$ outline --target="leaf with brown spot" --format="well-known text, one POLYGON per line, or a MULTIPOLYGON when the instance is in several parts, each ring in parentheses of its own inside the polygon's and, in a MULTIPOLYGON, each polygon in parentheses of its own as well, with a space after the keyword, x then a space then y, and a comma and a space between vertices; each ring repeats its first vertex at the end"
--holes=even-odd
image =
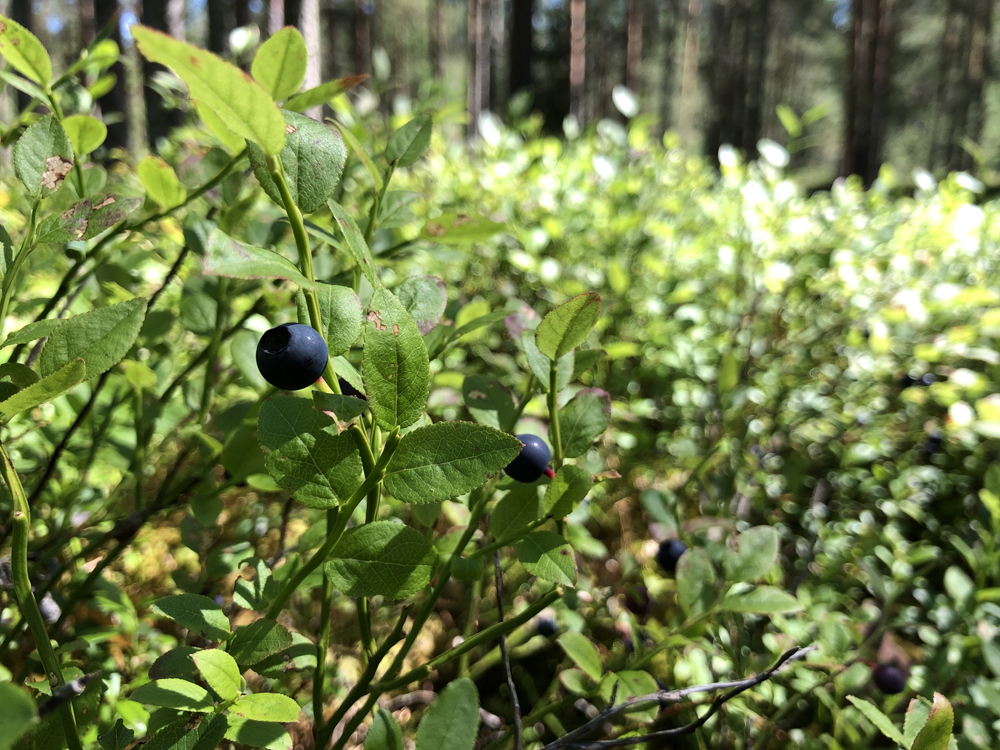
POLYGON ((77 240, 89 239, 121 222, 143 202, 141 198, 125 198, 112 194, 103 194, 77 202, 64 212, 47 217, 38 227, 38 241, 57 244, 77 240))

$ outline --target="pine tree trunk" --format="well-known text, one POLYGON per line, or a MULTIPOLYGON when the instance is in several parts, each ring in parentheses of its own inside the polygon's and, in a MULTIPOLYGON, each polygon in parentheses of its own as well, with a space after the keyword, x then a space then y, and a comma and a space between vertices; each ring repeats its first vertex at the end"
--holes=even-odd
POLYGON ((687 25, 682 69, 681 94, 679 106, 679 122, 678 129, 682 138, 689 140, 692 136, 695 105, 694 99, 697 87, 698 79, 701 7, 701 0, 688 0, 687 17, 687 25))
MULTIPOLYGON (((116 76, 117 81, 110 91, 97 101, 108 132, 105 145, 111 148, 117 147, 124 148, 128 145, 128 125, 126 117, 127 84, 124 64, 120 61, 112 65, 108 72, 116 76), (116 121, 108 121, 109 116, 116 121)), ((94 10, 95 28, 101 30, 119 12, 119 4, 117 0, 94 0, 94 10)), ((121 46, 119 27, 116 23, 109 37, 121 46)))
POLYGON ((443 63, 444 49, 443 45, 442 18, 443 13, 442 0, 432 0, 429 6, 428 26, 429 54, 431 69, 435 81, 440 81, 444 76, 443 63))
POLYGON ((490 0, 470 0, 469 8, 468 37, 470 59, 469 63, 468 110, 469 118, 467 134, 470 140, 475 140, 478 136, 478 129, 481 112, 488 106, 489 86, 489 45, 490 39, 487 18, 490 0))
POLYGON ((284 26, 295 26, 301 31, 303 30, 301 26, 303 0, 284 0, 283 5, 284 21, 283 19, 284 26))
MULTIPOLYGON (((508 85, 509 95, 512 96, 522 90, 531 90, 533 86, 532 62, 533 58, 533 28, 532 24, 533 4, 532 0, 511 0, 511 20, 509 42, 509 64, 508 85)), ((474 4, 478 0, 469 0, 474 4)))
POLYGON ((184 41, 186 37, 186 30, 184 0, 167 0, 167 8, 166 12, 167 20, 167 27, 171 36, 184 41))
MULTIPOLYGON (((307 50, 307 66, 305 80, 303 85, 304 89, 313 88, 321 83, 322 75, 321 67, 322 63, 321 30, 319 0, 302 0, 300 8, 300 29, 303 35, 307 50)), ((305 112, 308 116, 318 120, 322 120, 322 105, 305 112)))
MULTIPOLYGON (((34 17, 31 0, 10 0, 9 11, 11 19, 18 23, 33 33, 37 31, 34 27, 34 17)), ((18 90, 16 98, 19 112, 31 104, 32 97, 18 90)))
POLYGON ((571 0, 570 7, 570 113, 579 123, 583 123, 583 101, 586 66, 586 0, 571 0))
POLYGON ((627 15, 626 66, 625 75, 625 84, 627 88, 638 94, 642 92, 642 58, 643 14, 642 0, 630 0, 627 15))
POLYGON ((208 22, 208 49, 216 54, 223 55, 228 51, 228 36, 231 29, 229 7, 226 0, 207 0, 208 22))
MULTIPOLYGON (((182 114, 179 110, 165 107, 162 97, 148 84, 157 72, 167 70, 161 65, 152 63, 142 57, 142 74, 144 82, 143 91, 146 119, 146 138, 155 152, 158 139, 166 137, 172 129, 180 125, 183 119, 182 114)), ((158 0, 144 0, 141 9, 143 24, 169 34, 168 19, 168 5, 158 0)))
POLYGON ((947 123, 946 101, 949 78, 951 72, 949 62, 951 58, 953 49, 957 43, 957 34, 955 30, 956 14, 955 0, 949 0, 945 17, 945 22, 938 52, 937 79, 933 105, 933 115, 931 121, 928 141, 927 168, 932 171, 936 168, 939 155, 943 148, 943 139, 940 134, 942 119, 947 123))
POLYGON ((368 16, 364 9, 366 5, 365 0, 356 0, 354 18, 355 74, 369 74, 371 70, 371 30, 368 16))
MULTIPOLYGON (((993 5, 991 0, 978 0, 974 12, 974 27, 973 42, 970 47, 968 73, 970 84, 969 109, 967 116, 967 137, 973 144, 977 144, 981 137, 985 116, 986 102, 983 96, 985 80, 991 75, 991 60, 990 56, 993 27, 993 5)), ((970 169, 976 164, 972 154, 965 152, 962 157, 961 168, 970 169)))
POLYGON ((672 113, 671 104, 674 90, 675 60, 676 53, 675 48, 678 30, 680 26, 680 5, 679 0, 670 0, 667 4, 660 8, 659 30, 661 38, 661 58, 659 111, 660 129, 661 135, 669 130, 672 113))
POLYGON ((273 35, 284 26, 284 0, 269 0, 267 7, 267 35, 273 35))
POLYGON ((866 185, 870 185, 877 179, 882 162, 883 146, 888 127, 888 106, 891 84, 891 72, 890 68, 895 40, 895 26, 896 0, 880 0, 877 5, 874 37, 875 47, 872 72, 870 144, 864 176, 866 185))

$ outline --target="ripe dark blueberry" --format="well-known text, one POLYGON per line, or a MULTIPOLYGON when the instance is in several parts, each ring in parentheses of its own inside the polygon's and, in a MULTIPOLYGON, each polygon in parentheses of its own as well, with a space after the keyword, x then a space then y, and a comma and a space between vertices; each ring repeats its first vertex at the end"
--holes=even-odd
POLYGON ((686 545, 677 538, 662 541, 656 555, 656 559, 659 565, 666 571, 672 574, 675 572, 678 561, 687 549, 686 545))
POLYGON ((537 480, 541 475, 549 472, 548 466, 551 456, 550 449, 542 439, 537 436, 529 434, 520 434, 515 436, 523 445, 521 452, 505 469, 508 476, 520 482, 531 483, 537 480))
POLYGON ((329 358, 327 345, 319 333, 308 325, 296 323, 286 323, 271 329, 264 334, 258 344, 256 355, 258 369, 266 381, 275 387, 286 390, 297 390, 305 388, 314 383, 323 373, 329 358))
POLYGON ((547 637, 553 637, 556 633, 558 628, 556 623, 553 619, 546 617, 540 617, 536 622, 536 629, 538 634, 547 637))
POLYGON ((367 397, 359 391, 346 380, 339 376, 338 379, 342 395, 350 396, 361 399, 367 400, 367 397))
POLYGON ((873 679, 876 686, 880 691, 889 694, 898 694, 904 691, 906 687, 907 679, 906 673, 898 667, 890 664, 883 664, 876 667, 873 673, 873 679))

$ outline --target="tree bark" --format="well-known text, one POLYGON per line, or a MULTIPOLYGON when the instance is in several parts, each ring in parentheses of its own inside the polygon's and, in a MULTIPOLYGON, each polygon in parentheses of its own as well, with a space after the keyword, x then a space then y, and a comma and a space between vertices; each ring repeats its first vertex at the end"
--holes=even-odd
POLYGON ((661 57, 662 62, 660 84, 659 114, 661 135, 669 129, 672 113, 671 103, 674 89, 675 63, 676 52, 675 47, 680 21, 680 5, 678 0, 671 0, 660 8, 660 17, 659 30, 662 44, 661 57))
MULTIPOLYGON (((322 73, 321 69, 322 61, 320 11, 319 0, 302 0, 300 8, 300 29, 303 35, 307 50, 307 64, 304 88, 308 89, 319 85, 322 81, 322 73)), ((305 113, 309 116, 318 120, 322 119, 322 106, 318 106, 305 113)))
POLYGON ((435 81, 440 81, 443 77, 443 57, 444 51, 442 25, 443 15, 442 0, 432 0, 429 6, 429 15, 428 19, 429 25, 429 55, 432 74, 435 81))
POLYGON ((366 4, 365 0, 356 0, 354 18, 354 34, 355 68, 356 74, 367 74, 371 72, 371 31, 369 18, 365 10, 366 4))
POLYGON ((284 26, 284 0, 269 0, 267 7, 267 35, 273 35, 284 26))
MULTIPOLYGON (((33 33, 38 32, 34 27, 34 17, 31 0, 11 0, 9 7, 10 18, 33 33)), ((21 111, 29 105, 32 99, 29 95, 17 90, 16 98, 18 110, 21 111)))
POLYGON ((626 66, 625 75, 625 86, 637 94, 642 92, 642 58, 643 14, 642 0, 630 0, 627 15, 626 66))
POLYGON ((570 113, 579 123, 583 123, 583 103, 586 63, 586 0, 571 0, 570 7, 570 113))
MULTIPOLYGON (((532 0, 512 0, 512 6, 509 41, 509 63, 508 86, 510 97, 523 90, 531 90, 533 86, 532 62, 533 58, 533 28, 532 24, 533 6, 532 0)), ((478 0, 470 0, 474 5, 478 0)))
POLYGON ((682 137, 689 140, 692 135, 695 105, 694 98, 697 87, 698 75, 700 32, 700 20, 702 11, 701 0, 688 0, 686 37, 682 67, 681 95, 679 106, 680 115, 678 129, 682 137))
POLYGON ((171 36, 180 40, 186 40, 186 30, 184 0, 167 0, 166 7, 167 27, 171 36))
MULTIPOLYGON (((117 79, 116 83, 109 92, 97 101, 108 132, 105 145, 111 148, 117 147, 126 148, 128 141, 128 124, 126 118, 127 85, 124 65, 120 60, 108 69, 117 79)), ((119 0, 94 0, 94 10, 95 28, 101 30, 119 11, 119 0)), ((110 37, 121 46, 120 28, 116 23, 110 37)))
POLYGON ((487 21, 487 14, 490 0, 470 0, 469 9, 468 38, 470 59, 469 63, 468 110, 469 118, 467 135, 470 140, 475 140, 478 136, 478 129, 481 112, 488 106, 489 84, 490 38, 487 21))
MULTIPOLYGON (((985 80, 991 75, 990 41, 993 36, 993 0, 978 0, 975 10, 973 41, 970 47, 968 73, 970 85, 969 110, 967 117, 967 138, 976 145, 981 138, 985 116, 986 102, 983 96, 985 80)), ((961 168, 969 169, 973 167, 975 160, 972 154, 965 152, 962 158, 961 168)))
MULTIPOLYGON (((155 152, 158 139, 166 137, 173 128, 181 124, 183 117, 179 110, 166 107, 161 96, 150 84, 153 77, 158 71, 165 71, 165 67, 142 58, 143 94, 146 118, 146 138, 155 152)), ((158 0, 144 0, 141 9, 143 24, 169 34, 168 19, 168 5, 158 0)))
POLYGON ((303 0, 283 0, 283 20, 284 26, 293 26, 297 27, 302 31, 301 25, 303 0))
POLYGON ((225 0, 207 0, 208 24, 208 49, 219 55, 224 55, 228 50, 228 36, 232 27, 230 21, 230 9, 225 0))

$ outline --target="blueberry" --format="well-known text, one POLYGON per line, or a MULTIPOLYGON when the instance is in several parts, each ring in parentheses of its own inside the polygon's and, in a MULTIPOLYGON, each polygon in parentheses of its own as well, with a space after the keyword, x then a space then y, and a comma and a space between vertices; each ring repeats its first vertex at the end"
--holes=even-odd
POLYGON ((546 617, 540 617, 536 622, 536 629, 538 634, 547 637, 551 637, 555 635, 557 631, 557 624, 553 619, 546 617))
POLYGON ((535 481, 544 473, 548 473, 548 466, 551 456, 550 450, 544 441, 537 436, 529 434, 515 435, 523 445, 520 454, 504 469, 509 476, 519 482, 530 483, 535 481))
POLYGON ((656 559, 659 565, 666 571, 672 574, 675 572, 677 563, 679 559, 687 549, 686 545, 677 538, 662 541, 656 555, 656 559))
POLYGON ((297 390, 305 388, 314 383, 322 375, 329 358, 327 345, 319 333, 308 325, 293 323, 285 323, 269 330, 261 338, 256 351, 257 367, 266 381, 275 387, 286 390, 297 390))
POLYGON ((641 616, 649 613, 651 602, 647 587, 642 584, 626 584, 623 591, 624 595, 625 606, 631 613, 641 616))
POLYGON ((888 664, 881 664, 873 671, 873 680, 878 689, 887 694, 899 694, 905 690, 907 681, 907 677, 904 671, 896 666, 888 664))

